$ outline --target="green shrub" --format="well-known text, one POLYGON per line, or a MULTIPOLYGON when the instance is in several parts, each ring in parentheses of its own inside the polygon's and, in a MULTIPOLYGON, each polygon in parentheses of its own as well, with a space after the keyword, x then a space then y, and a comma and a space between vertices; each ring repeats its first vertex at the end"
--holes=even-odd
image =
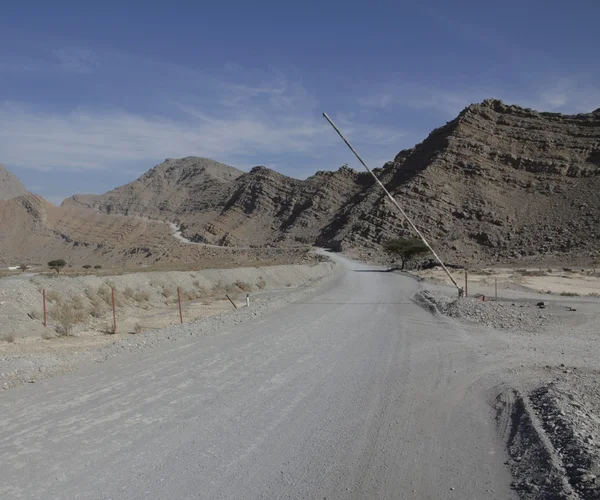
POLYGON ((48 267, 51 269, 55 270, 57 274, 59 273, 61 269, 67 265, 66 261, 62 259, 57 259, 48 262, 48 267))

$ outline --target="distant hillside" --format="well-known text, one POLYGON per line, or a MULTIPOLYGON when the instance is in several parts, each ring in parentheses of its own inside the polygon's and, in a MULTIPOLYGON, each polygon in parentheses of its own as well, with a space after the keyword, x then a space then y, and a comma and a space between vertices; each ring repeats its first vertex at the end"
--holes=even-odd
POLYGON ((0 165, 0 200, 9 200, 16 197, 20 196, 26 193, 26 189, 25 188, 18 178, 8 171, 4 166, 0 165))
MULTIPOLYGON (((600 110, 574 116, 539 112, 505 104, 497 100, 488 100, 468 107, 455 119, 432 132, 427 139, 413 148, 399 153, 394 160, 376 172, 424 232, 450 261, 470 264, 493 262, 600 258, 600 110)), ((246 173, 207 159, 193 158, 165 161, 132 183, 100 196, 75 196, 64 203, 95 208, 107 213, 137 214, 181 224, 185 236, 195 241, 232 246, 289 246, 301 244, 316 244, 349 250, 375 258, 380 257, 380 243, 388 237, 411 234, 366 173, 344 168, 334 172, 320 172, 305 180, 292 179, 264 167, 257 167, 246 173)))

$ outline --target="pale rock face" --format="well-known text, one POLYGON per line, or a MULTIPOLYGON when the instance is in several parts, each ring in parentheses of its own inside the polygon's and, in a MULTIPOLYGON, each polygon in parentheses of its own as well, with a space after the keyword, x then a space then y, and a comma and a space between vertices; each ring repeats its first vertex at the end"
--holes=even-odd
POLYGON ((18 178, 11 173, 4 167, 0 164, 0 200, 9 200, 25 194, 27 192, 25 188, 18 178))

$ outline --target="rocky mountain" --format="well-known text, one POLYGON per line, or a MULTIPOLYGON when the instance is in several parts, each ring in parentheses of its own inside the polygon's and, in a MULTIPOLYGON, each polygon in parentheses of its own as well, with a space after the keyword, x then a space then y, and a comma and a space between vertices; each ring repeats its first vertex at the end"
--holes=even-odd
POLYGON ((5 167, 0 164, 0 200, 8 200, 22 195, 26 193, 26 189, 25 188, 18 178, 8 171, 5 167))
POLYGON ((305 180, 292 179, 265 167, 257 166, 247 173, 204 158, 189 157, 178 160, 168 159, 133 182, 102 195, 77 195, 65 201, 62 205, 94 208, 106 213, 118 213, 128 215, 139 215, 180 224, 186 238, 198 242, 227 246, 248 246, 305 245, 314 243, 323 227, 331 223, 338 210, 363 187, 366 177, 348 168, 342 168, 336 172, 319 172, 305 180))
MULTIPOLYGON (((600 109, 588 114, 566 115, 539 112, 505 104, 495 99, 467 107, 456 119, 433 131, 421 144, 400 153, 376 173, 425 234, 449 261, 459 264, 587 259, 600 260, 600 109)), ((108 214, 136 214, 180 224, 185 237, 195 241, 228 246, 291 246, 301 244, 316 244, 353 251, 374 258, 380 257, 380 243, 387 238, 411 233, 368 174, 344 168, 334 172, 320 172, 304 180, 292 179, 264 167, 257 167, 246 173, 210 160, 190 157, 179 160, 167 160, 132 183, 100 196, 77 196, 65 201, 64 205, 94 208, 108 214)))
MULTIPOLYGON (((569 116, 553 113, 542 113, 505 104, 497 100, 487 100, 482 103, 469 106, 455 119, 431 133, 427 139, 412 149, 401 152, 379 172, 382 180, 416 223, 449 260, 460 263, 495 262, 551 261, 587 259, 600 260, 600 109, 592 113, 569 116)), ((375 187, 369 187, 338 213, 333 224, 323 230, 321 243, 377 251, 380 241, 394 234, 410 234, 375 187)))

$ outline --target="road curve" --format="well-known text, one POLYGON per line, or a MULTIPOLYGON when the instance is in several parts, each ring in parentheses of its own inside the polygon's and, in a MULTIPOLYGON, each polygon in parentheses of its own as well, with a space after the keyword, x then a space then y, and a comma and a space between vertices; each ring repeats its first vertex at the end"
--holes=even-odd
POLYGON ((5 499, 326 499, 513 499, 502 444, 496 435, 493 416, 486 398, 492 370, 477 342, 452 323, 430 315, 409 300, 419 286, 414 280, 336 256, 339 266, 335 277, 313 295, 271 314, 215 334, 116 359, 68 375, 0 393, 0 498, 5 499))

